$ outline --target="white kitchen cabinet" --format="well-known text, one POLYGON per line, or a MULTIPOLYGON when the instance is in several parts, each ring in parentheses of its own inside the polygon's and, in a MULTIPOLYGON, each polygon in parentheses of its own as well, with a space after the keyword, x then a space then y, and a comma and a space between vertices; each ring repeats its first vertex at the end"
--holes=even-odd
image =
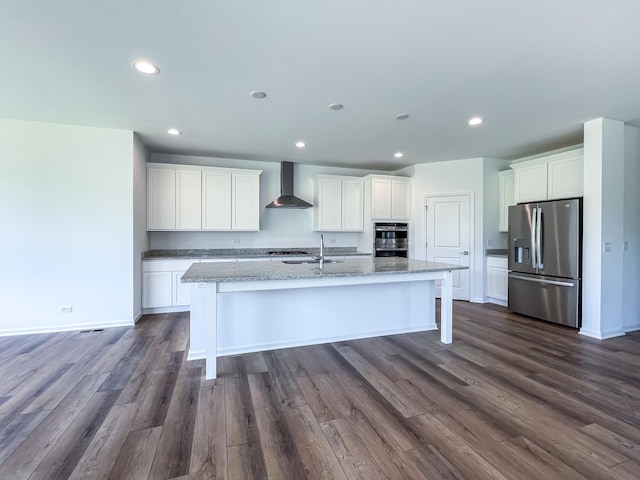
POLYGON ((191 284, 184 284, 180 280, 185 271, 194 263, 200 262, 196 259, 181 260, 179 259, 164 259, 160 260, 145 260, 142 265, 143 275, 142 293, 143 299, 142 305, 143 309, 150 309, 169 308, 173 311, 182 311, 187 310, 191 302, 191 284))
POLYGON ((260 214, 259 177, 260 173, 254 171, 250 173, 240 173, 236 172, 232 173, 232 230, 256 231, 260 229, 259 214, 260 214))
POLYGON ((176 174, 175 169, 157 168, 149 167, 147 171, 147 191, 148 195, 147 208, 147 230, 175 230, 176 226, 176 204, 175 200, 176 190, 176 174))
POLYGON ((508 206, 515 205, 514 186, 514 170, 507 170, 505 171, 498 172, 499 178, 499 231, 504 232, 508 232, 508 206))
POLYGON ((231 231, 235 230, 254 231, 259 230, 260 203, 260 185, 259 178, 262 171, 211 167, 189 166, 162 164, 148 164, 148 230, 192 230, 231 231))
POLYGON ((201 229, 201 216, 202 200, 201 192, 202 184, 200 171, 188 170, 176 170, 176 192, 175 199, 176 221, 176 230, 197 230, 201 229))
POLYGON ((497 303, 505 306, 508 298, 508 261, 507 257, 488 256, 487 259, 486 282, 486 295, 491 303, 497 303))
POLYGON ((227 172, 206 171, 202 173, 202 230, 231 230, 232 196, 232 189, 231 174, 227 172))
POLYGON ((517 203, 547 200, 547 161, 534 161, 534 163, 518 164, 511 166, 514 171, 514 194, 517 203))
POLYGON ((410 179, 405 177, 384 176, 376 175, 369 175, 367 178, 371 186, 371 219, 378 220, 410 220, 410 203, 411 196, 410 183, 410 179))
POLYGON ((143 300, 142 304, 143 308, 169 307, 172 306, 172 272, 143 272, 143 300))
POLYGON ((182 283, 181 278, 187 270, 183 271, 176 271, 172 272, 173 276, 172 289, 172 306, 190 306, 191 302, 191 290, 192 284, 188 283, 182 283))
POLYGON ((514 172, 514 195, 516 203, 531 202, 583 196, 583 149, 579 148, 526 161, 522 161, 511 165, 514 172))
POLYGON ((548 162, 548 200, 575 197, 583 196, 583 164, 584 166, 582 151, 572 156, 553 159, 548 162))
POLYGON ((363 211, 364 193, 363 180, 358 177, 354 177, 327 175, 319 175, 314 178, 315 183, 314 210, 314 230, 321 231, 362 231, 364 226, 363 211))

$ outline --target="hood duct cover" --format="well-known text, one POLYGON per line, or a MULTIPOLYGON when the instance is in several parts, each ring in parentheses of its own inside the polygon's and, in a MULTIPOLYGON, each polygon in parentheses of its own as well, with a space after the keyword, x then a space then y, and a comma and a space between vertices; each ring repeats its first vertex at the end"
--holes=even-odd
POLYGON ((312 207, 311 204, 295 196, 294 197, 293 162, 283 162, 281 164, 281 196, 266 206, 266 208, 278 208, 303 209, 312 207))

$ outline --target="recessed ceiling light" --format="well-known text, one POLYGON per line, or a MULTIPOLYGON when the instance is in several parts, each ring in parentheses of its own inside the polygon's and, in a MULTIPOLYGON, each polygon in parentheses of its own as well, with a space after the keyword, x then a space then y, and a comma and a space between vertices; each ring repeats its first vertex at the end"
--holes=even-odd
POLYGON ((149 75, 156 75, 160 73, 160 68, 155 65, 145 60, 137 60, 132 63, 132 67, 139 72, 149 75))
POLYGON ((301 149, 306 147, 307 146, 305 142, 301 141, 299 141, 295 143, 295 145, 296 147, 301 149))
POLYGON ((340 110, 344 108, 344 105, 339 103, 331 103, 329 106, 330 109, 333 110, 340 110))
POLYGON ((482 123, 483 123, 483 119, 480 117, 472 117, 468 122, 469 125, 472 126, 478 125, 482 123))
POLYGON ((253 97, 257 99, 264 99, 267 95, 265 92, 261 91, 251 91, 250 94, 253 97))
POLYGON ((398 152, 394 154, 394 157, 397 158, 401 158, 403 157, 403 153, 399 152, 398 152))
POLYGON ((170 128, 165 131, 170 135, 177 136, 182 135, 182 131, 179 130, 175 128, 170 128))
POLYGON ((405 113, 401 114, 396 115, 396 119, 399 120, 405 120, 409 118, 410 116, 409 114, 405 113))

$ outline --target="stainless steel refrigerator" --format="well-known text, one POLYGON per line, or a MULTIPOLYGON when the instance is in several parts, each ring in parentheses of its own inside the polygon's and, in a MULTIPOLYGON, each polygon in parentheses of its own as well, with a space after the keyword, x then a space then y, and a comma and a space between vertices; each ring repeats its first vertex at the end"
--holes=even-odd
POLYGON ((508 307, 510 311, 553 322, 574 327, 581 327, 582 226, 582 199, 569 199, 515 205, 509 208, 508 307))

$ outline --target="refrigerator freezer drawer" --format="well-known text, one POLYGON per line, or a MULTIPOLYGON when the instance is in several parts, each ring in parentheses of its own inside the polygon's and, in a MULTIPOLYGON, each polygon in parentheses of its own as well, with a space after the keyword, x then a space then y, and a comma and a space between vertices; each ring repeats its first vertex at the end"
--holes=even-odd
POLYGON ((580 280, 547 277, 522 274, 513 272, 508 275, 508 307, 510 311, 540 319, 577 328, 581 326, 580 294, 581 290, 580 280))

